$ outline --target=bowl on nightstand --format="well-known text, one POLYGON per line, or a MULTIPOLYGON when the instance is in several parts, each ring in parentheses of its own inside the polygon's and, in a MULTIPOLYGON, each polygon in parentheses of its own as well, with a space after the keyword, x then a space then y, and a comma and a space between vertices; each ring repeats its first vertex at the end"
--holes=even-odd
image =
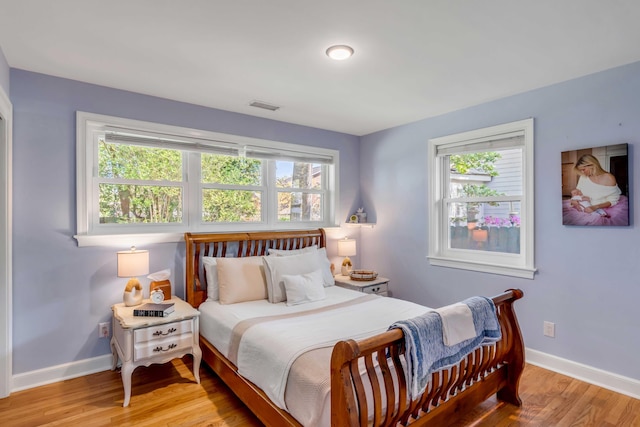
POLYGON ((360 281, 371 281, 376 279, 378 275, 378 273, 372 270, 363 270, 359 269, 361 270, 353 270, 351 271, 349 276, 351 280, 360 281))

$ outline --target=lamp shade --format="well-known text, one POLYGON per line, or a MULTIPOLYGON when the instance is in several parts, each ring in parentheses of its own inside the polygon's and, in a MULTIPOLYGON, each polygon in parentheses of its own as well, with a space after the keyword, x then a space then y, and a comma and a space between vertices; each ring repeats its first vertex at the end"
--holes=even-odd
POLYGON ((345 238, 345 239, 338 240, 338 256, 356 256, 356 239, 349 239, 345 238))
POLYGON ((149 254, 148 250, 136 250, 134 246, 128 251, 118 251, 117 253, 118 277, 135 277, 147 274, 149 273, 149 254))

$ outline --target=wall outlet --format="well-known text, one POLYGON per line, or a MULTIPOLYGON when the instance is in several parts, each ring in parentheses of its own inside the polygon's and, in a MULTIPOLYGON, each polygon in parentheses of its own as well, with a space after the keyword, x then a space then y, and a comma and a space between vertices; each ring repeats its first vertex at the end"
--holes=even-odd
POLYGON ((101 338, 109 338, 110 334, 110 326, 109 322, 103 322, 98 324, 98 330, 100 339, 101 338))
POLYGON ((555 338, 555 323, 547 321, 543 321, 543 332, 544 336, 555 338))

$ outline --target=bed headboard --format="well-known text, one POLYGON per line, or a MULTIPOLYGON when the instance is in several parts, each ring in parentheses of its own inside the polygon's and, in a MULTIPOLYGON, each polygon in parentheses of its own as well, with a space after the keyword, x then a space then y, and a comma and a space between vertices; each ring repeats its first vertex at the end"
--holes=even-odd
POLYGON ((276 231, 238 233, 185 233, 186 251, 186 278, 185 282, 187 302, 196 308, 207 299, 207 283, 202 260, 202 256, 219 257, 242 257, 267 255, 270 248, 287 250, 298 249, 315 245, 322 247, 326 247, 326 235, 324 229, 276 231))

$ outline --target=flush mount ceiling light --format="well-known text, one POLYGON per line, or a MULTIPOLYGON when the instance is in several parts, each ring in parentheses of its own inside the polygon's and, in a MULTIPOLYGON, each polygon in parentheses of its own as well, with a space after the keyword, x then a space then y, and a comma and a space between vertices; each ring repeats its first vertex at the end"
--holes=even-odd
POLYGON ((326 51, 327 56, 332 59, 337 60, 343 60, 347 59, 353 55, 354 51, 350 46, 344 45, 336 45, 329 47, 326 51))

